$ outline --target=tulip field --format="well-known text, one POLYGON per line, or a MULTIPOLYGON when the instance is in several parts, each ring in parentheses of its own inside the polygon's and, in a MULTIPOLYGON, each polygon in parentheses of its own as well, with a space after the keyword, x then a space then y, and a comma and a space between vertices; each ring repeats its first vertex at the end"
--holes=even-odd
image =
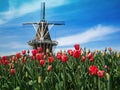
POLYGON ((120 52, 113 50, 110 48, 104 48, 106 49, 102 51, 96 50, 97 51, 86 50, 86 48, 81 48, 79 44, 74 44, 74 50, 70 49, 66 51, 60 51, 55 54, 52 53, 48 51, 45 53, 42 52, 42 48, 38 47, 37 49, 33 49, 31 52, 28 50, 23 50, 19 52, 12 56, 1 56, 0 59, 0 90, 120 90, 120 52))

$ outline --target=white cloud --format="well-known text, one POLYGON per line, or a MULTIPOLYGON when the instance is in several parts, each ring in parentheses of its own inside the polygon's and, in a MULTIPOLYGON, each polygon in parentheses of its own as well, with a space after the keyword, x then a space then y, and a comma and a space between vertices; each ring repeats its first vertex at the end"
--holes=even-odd
MULTIPOLYGON (((14 7, 17 5, 15 5, 17 2, 17 0, 12 1, 14 0, 9 0, 9 10, 5 12, 1 12, 0 15, 1 16, 0 20, 0 24, 3 24, 12 19, 18 17, 22 16, 28 13, 34 12, 40 9, 41 9, 40 4, 41 4, 41 0, 32 2, 22 4, 19 8, 14 7)), ((42 1, 46 2, 46 7, 49 8, 55 7, 58 6, 65 4, 66 0, 58 0, 60 1, 56 0, 57 1, 53 0, 42 0, 42 1)))
POLYGON ((55 39, 58 41, 58 46, 64 46, 75 45, 73 44, 78 43, 82 44, 87 43, 93 41, 104 40, 102 39, 106 38, 106 36, 115 32, 120 31, 120 29, 118 28, 113 27, 109 26, 98 25, 96 26, 91 28, 82 33, 77 33, 79 34, 64 37, 59 38, 55 39))

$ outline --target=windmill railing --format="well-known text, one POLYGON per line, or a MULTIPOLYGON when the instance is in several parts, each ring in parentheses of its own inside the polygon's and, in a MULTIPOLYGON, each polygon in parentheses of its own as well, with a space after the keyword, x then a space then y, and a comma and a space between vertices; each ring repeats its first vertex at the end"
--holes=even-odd
POLYGON ((58 45, 58 42, 57 41, 45 40, 41 40, 35 41, 37 40, 32 40, 27 43, 32 46, 35 44, 50 44, 54 46, 58 45))

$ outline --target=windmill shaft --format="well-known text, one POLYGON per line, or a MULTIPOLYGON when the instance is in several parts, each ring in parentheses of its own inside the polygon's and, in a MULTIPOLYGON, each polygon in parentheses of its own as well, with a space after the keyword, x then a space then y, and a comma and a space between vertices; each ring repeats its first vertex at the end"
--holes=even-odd
POLYGON ((42 20, 45 20, 45 2, 42 2, 41 4, 41 8, 42 8, 41 12, 42 16, 41 14, 42 17, 42 20))

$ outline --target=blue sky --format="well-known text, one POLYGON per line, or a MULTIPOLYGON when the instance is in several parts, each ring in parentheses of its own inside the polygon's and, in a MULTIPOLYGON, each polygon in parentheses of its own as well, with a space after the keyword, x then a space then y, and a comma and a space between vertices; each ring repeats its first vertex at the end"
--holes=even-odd
POLYGON ((120 4, 120 0, 0 0, 0 56, 3 55, 7 55, 14 54, 17 52, 19 52, 24 49, 29 50, 27 49, 32 49, 27 43, 29 40, 33 40, 35 36, 35 31, 32 26, 29 25, 25 26, 21 25, 25 22, 36 22, 40 21, 41 15, 41 2, 46 2, 46 20, 51 21, 64 21, 66 25, 60 26, 55 26, 50 30, 50 34, 52 39, 58 41, 58 45, 55 50, 60 50, 60 49, 64 50, 69 48, 73 48, 74 43, 79 43, 83 49, 85 46, 86 48, 94 50, 98 49, 103 51, 105 47, 111 47, 120 51, 120 4))

